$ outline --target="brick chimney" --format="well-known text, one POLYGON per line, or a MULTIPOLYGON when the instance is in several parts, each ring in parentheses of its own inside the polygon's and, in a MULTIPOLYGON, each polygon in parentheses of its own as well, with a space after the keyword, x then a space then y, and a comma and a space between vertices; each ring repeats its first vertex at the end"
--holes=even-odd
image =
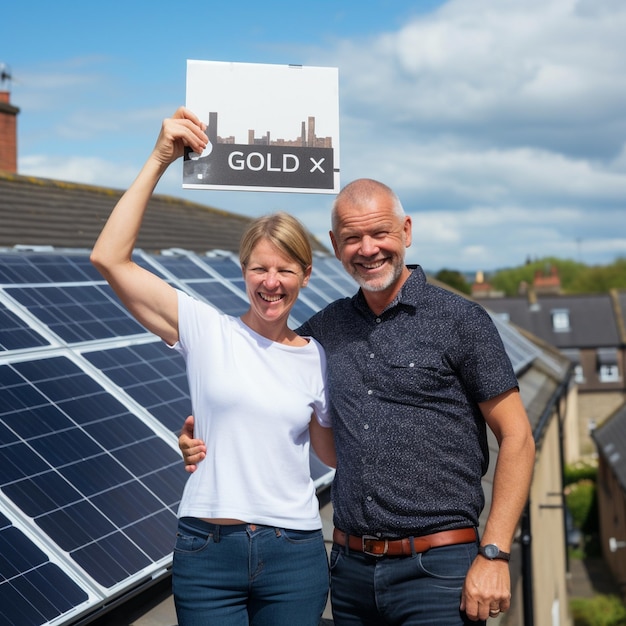
POLYGON ((10 104, 10 93, 7 91, 0 91, 0 170, 4 170, 13 173, 17 173, 17 115, 20 109, 10 104))

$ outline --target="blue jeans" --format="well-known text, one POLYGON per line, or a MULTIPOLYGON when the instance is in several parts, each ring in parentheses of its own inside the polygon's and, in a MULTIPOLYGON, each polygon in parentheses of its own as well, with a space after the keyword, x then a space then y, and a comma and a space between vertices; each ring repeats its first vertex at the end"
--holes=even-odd
POLYGON ((223 626, 318 626, 327 598, 329 583, 329 569, 322 531, 300 531, 249 524, 227 525, 215 525, 196 518, 180 518, 173 558, 172 586, 179 626, 205 626, 212 624, 223 626))
POLYGON ((470 621, 459 609, 462 588, 466 574, 477 553, 477 543, 468 543, 434 548, 425 552, 403 557, 374 557, 334 544, 331 553, 331 596, 334 622, 335 626, 479 626, 485 622, 470 621))

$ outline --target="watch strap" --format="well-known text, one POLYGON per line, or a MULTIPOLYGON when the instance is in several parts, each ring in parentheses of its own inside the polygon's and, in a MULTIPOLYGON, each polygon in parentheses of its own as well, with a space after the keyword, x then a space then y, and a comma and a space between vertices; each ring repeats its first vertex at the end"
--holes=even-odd
POLYGON ((501 560, 510 561, 510 553, 505 552, 501 550, 494 544, 488 544, 484 546, 479 545, 478 550, 479 554, 486 558, 490 560, 501 560))

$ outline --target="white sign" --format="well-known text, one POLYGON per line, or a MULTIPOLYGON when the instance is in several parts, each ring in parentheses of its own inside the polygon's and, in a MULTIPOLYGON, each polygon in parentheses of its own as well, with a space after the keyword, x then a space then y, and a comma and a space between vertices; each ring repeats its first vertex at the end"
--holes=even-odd
POLYGON ((183 164, 183 188, 321 193, 336 194, 339 190, 339 136, 338 69, 332 68, 188 60, 187 66, 186 106, 207 124, 208 146, 202 154, 186 152, 183 164))

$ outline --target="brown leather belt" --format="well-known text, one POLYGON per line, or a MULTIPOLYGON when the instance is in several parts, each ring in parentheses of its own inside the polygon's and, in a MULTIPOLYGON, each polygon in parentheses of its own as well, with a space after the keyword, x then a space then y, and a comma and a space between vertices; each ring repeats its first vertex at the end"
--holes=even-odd
POLYGON ((414 552, 419 553, 425 552, 431 548, 464 543, 471 543, 477 541, 477 533, 475 528, 469 528, 454 529, 411 538, 393 539, 380 539, 374 536, 357 536, 347 535, 342 531, 335 528, 333 532, 333 542, 342 546, 347 545, 349 549, 373 556, 409 556, 414 552))

